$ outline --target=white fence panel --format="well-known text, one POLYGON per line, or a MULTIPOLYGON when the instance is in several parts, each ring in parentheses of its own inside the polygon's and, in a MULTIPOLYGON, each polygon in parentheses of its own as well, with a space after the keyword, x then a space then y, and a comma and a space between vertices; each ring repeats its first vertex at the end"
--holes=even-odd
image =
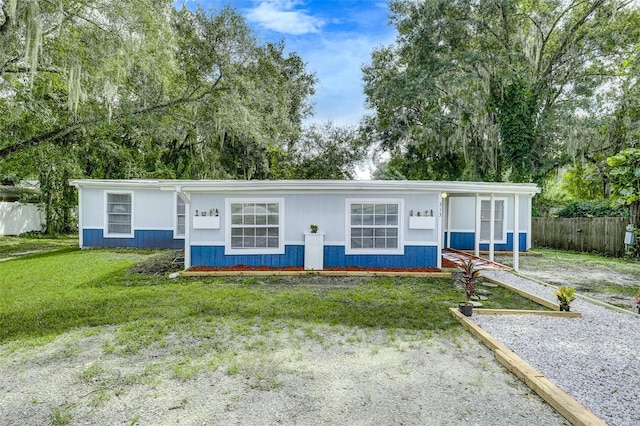
POLYGON ((38 231, 42 230, 45 221, 43 211, 42 213, 36 204, 26 204, 15 202, 0 202, 0 235, 18 235, 25 232, 32 231, 38 231))

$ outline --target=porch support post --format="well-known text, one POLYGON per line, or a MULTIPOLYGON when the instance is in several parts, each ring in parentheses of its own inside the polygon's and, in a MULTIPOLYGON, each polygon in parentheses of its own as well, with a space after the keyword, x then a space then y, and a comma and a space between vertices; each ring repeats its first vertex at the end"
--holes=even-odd
POLYGON ((518 194, 514 194, 514 217, 513 224, 514 222, 513 241, 513 268, 515 271, 519 271, 519 200, 520 198, 518 194))
POLYGON ((480 248, 481 226, 481 201, 479 193, 476 193, 475 202, 475 227, 474 250, 475 257, 479 257, 480 251, 479 246, 480 248))
POLYGON ((441 192, 438 198, 439 209, 437 215, 437 224, 436 228, 437 232, 437 256, 436 267, 440 269, 442 266, 443 244, 444 244, 443 237, 443 230, 445 229, 444 212, 444 208, 445 202, 441 192))
POLYGON ((185 193, 181 187, 175 188, 179 196, 185 204, 185 225, 184 248, 184 269, 187 270, 191 265, 191 253, 190 234, 191 224, 192 220, 190 210, 190 199, 189 195, 185 193))
POLYGON ((450 198, 451 197, 447 197, 446 199, 445 197, 446 213, 447 213, 446 220, 446 230, 447 234, 446 243, 446 248, 450 248, 451 246, 451 225, 450 227, 451 219, 450 198))
POLYGON ((490 226, 489 249, 489 261, 492 262, 494 261, 494 244, 495 222, 495 200, 493 192, 490 198, 490 226))

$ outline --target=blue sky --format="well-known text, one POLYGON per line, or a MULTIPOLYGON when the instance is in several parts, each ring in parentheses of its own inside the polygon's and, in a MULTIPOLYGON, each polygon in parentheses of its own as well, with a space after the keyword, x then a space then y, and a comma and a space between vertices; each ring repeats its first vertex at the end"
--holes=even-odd
MULTIPOLYGON (((361 65, 370 62, 371 53, 374 48, 392 43, 395 38, 395 29, 388 25, 388 8, 386 0, 186 0, 187 7, 192 8, 199 4, 202 8, 218 10, 229 4, 238 10, 261 41, 285 41, 286 50, 296 52, 307 65, 307 70, 315 73, 318 79, 317 92, 314 98, 315 117, 310 122, 331 121, 340 125, 356 125, 365 113, 361 65)), ((185 0, 173 3, 181 5, 185 0)))

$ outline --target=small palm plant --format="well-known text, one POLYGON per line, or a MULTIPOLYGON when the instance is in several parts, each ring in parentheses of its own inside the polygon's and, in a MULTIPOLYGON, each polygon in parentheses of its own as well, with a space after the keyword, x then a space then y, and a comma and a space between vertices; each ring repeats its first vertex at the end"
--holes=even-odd
POLYGON ((575 298, 574 294, 575 290, 573 286, 569 288, 565 286, 561 286, 559 289, 554 291, 554 295, 555 294, 559 302, 561 311, 565 311, 570 312, 570 304, 575 298))
POLYGON ((637 312, 640 314, 640 291, 639 289, 637 295, 634 296, 634 298, 636 305, 637 312))
POLYGON ((464 259, 458 266, 459 271, 455 283, 460 285, 465 293, 465 301, 464 306, 467 309, 460 309, 465 315, 470 316, 471 314, 471 308, 470 299, 475 293, 475 287, 481 281, 480 270, 476 269, 476 265, 473 259, 469 258, 470 259, 464 259))

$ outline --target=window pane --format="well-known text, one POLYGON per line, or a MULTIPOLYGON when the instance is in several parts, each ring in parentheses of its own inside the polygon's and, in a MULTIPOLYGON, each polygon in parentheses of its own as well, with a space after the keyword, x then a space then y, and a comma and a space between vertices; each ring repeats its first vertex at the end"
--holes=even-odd
POLYGON ((232 248, 278 248, 280 244, 279 231, 279 211, 280 207, 278 203, 235 203, 230 206, 233 212, 231 222, 232 248), (235 237, 243 237, 240 241, 235 237))
POLYGON ((131 234, 132 230, 132 199, 131 194, 107 194, 107 232, 115 234, 131 234))
POLYGON ((351 238, 351 247, 354 248, 362 248, 362 239, 358 237, 354 238, 351 238))
POLYGON ((389 249, 398 249, 399 204, 395 203, 367 203, 357 204, 353 203, 350 208, 351 242, 351 249, 376 249, 380 250, 389 249))
POLYGON ((129 234, 131 233, 131 229, 130 225, 126 224, 109 224, 109 233, 118 234, 129 234))

